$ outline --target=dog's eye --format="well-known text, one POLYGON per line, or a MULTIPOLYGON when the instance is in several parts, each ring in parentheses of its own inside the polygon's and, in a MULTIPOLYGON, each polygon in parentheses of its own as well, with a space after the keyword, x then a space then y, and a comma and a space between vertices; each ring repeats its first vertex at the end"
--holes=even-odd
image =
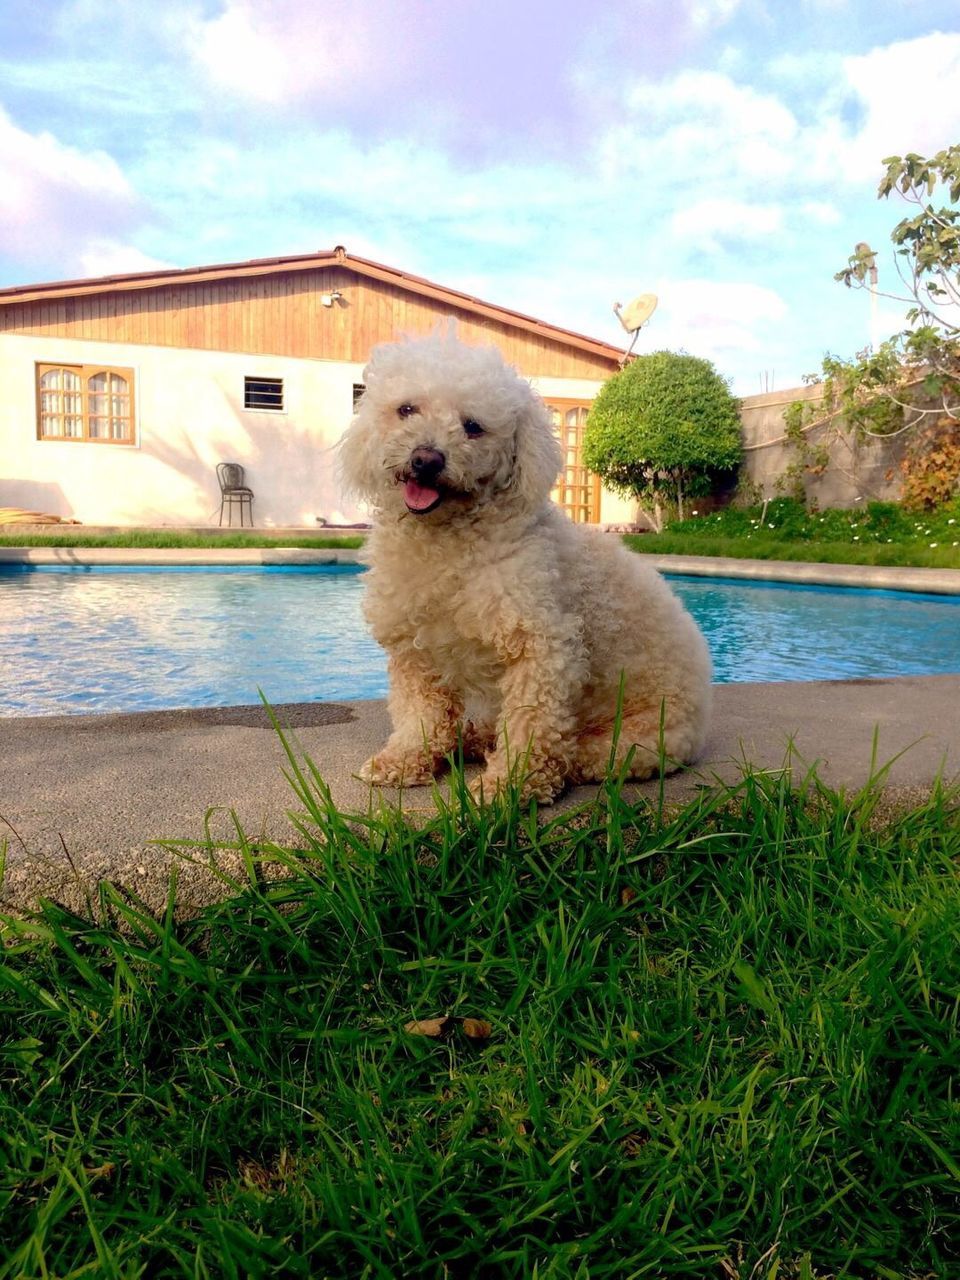
POLYGON ((473 419, 469 418, 463 421, 463 428, 466 435, 470 438, 476 438, 485 434, 485 429, 480 423, 473 419))
POLYGON ((419 409, 415 406, 408 403, 404 403, 399 406, 397 410, 398 415, 402 420, 416 414, 419 413, 419 409))

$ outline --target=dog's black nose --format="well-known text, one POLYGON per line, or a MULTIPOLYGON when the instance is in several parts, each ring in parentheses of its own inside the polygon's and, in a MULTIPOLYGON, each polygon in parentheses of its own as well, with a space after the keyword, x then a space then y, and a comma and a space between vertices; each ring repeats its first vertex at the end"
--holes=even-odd
POLYGON ((421 482, 436 479, 444 469, 446 460, 444 455, 441 451, 427 447, 418 447, 410 455, 410 469, 414 478, 421 482))

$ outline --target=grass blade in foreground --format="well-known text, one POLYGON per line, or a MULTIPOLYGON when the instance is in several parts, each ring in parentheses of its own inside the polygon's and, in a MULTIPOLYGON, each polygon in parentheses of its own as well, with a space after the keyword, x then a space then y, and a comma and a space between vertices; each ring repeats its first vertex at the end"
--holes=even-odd
MULTIPOLYGON (((81 920, 50 903, 35 922, 8 921, 0 986, 0 1276, 420 1276, 465 1275, 623 1277, 635 1275, 948 1276, 960 1268, 960 1116, 956 1101, 960 983, 959 796, 942 790, 914 810, 881 818, 874 789, 846 799, 817 782, 747 772, 737 786, 710 788, 679 812, 628 802, 612 784, 592 808, 539 823, 513 802, 478 810, 455 783, 449 804, 414 825, 395 813, 346 817, 320 792, 300 830, 309 848, 268 851, 281 868, 246 846, 252 882, 189 923, 168 912, 148 925, 141 906, 104 887, 104 923, 81 920), (442 1016, 489 1024, 490 1035, 467 1036, 462 1020, 433 1027, 442 1016)), ((309 764, 293 777, 301 788, 316 780, 309 764)))

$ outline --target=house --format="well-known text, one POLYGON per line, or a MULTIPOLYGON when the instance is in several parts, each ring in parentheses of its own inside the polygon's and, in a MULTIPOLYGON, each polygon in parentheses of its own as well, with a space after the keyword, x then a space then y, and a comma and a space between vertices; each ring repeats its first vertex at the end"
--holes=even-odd
POLYGON ((467 342, 492 343, 541 393, 553 413, 567 461, 555 496, 575 520, 606 523, 632 520, 633 508, 605 491, 581 465, 580 445, 587 409, 603 382, 620 367, 621 349, 354 255, 341 247, 312 254, 0 289, 0 505, 25 508, 97 525, 202 526, 217 522, 221 504, 215 469, 218 461, 239 461, 255 494, 254 515, 257 525, 311 527, 364 517, 338 489, 334 451, 362 388, 362 369, 373 344, 427 331, 451 317, 467 342))

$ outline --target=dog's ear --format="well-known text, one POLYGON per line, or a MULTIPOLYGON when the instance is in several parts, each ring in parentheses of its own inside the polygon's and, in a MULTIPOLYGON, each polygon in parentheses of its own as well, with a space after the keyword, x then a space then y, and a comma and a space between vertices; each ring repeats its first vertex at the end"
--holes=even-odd
POLYGON ((355 407, 352 419, 336 446, 338 480, 343 493, 375 505, 380 500, 384 480, 381 437, 377 422, 376 393, 379 385, 388 374, 391 360, 395 360, 396 344, 379 344, 372 351, 362 374, 364 391, 355 407))
POLYGON ((361 401, 359 410, 336 445, 336 460, 338 477, 341 489, 346 493, 365 501, 372 502, 378 498, 378 484, 382 482, 382 465, 379 457, 377 436, 374 423, 370 422, 361 401))
POLYGON ((518 417, 515 430, 515 458, 508 488, 523 498, 525 505, 532 507, 539 506, 548 499, 562 464, 562 452, 560 444, 553 430, 549 413, 539 396, 531 388, 528 402, 518 417))

